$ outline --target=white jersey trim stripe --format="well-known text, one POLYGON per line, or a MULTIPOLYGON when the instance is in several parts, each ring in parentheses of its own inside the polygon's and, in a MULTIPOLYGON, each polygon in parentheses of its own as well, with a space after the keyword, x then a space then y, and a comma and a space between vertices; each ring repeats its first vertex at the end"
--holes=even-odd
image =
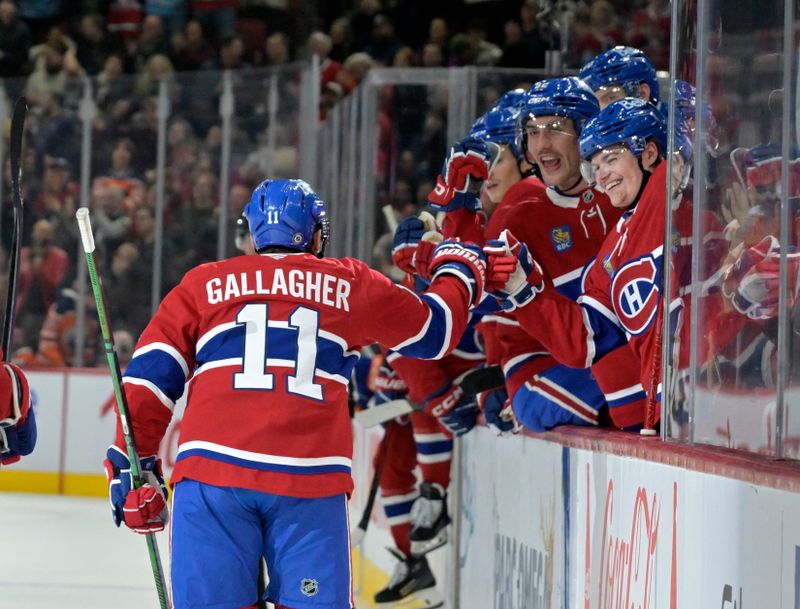
POLYGON ((628 397, 636 393, 641 392, 645 392, 641 384, 636 384, 626 388, 613 392, 605 394, 606 400, 609 401, 613 401, 628 397))
POLYGON ((503 372, 505 376, 511 369, 527 360, 532 359, 538 356, 548 355, 550 353, 546 351, 540 351, 534 352, 525 353, 515 356, 507 361, 503 366, 503 372))
POLYGON ((195 350, 195 355, 198 354, 207 343, 216 336, 237 326, 237 322, 230 322, 218 325, 211 329, 199 338, 195 350))
POLYGON ((430 464, 434 463, 438 463, 447 461, 451 459, 451 450, 446 452, 429 455, 424 455, 417 453, 417 459, 418 463, 430 464))
POLYGON ((580 277, 585 267, 579 267, 574 270, 557 277, 553 279, 553 284, 557 287, 564 284, 568 283, 580 277))
POLYGON ((135 377, 124 376, 122 379, 123 384, 127 383, 133 385, 141 386, 149 390, 158 398, 160 402, 172 412, 174 411, 175 403, 162 391, 153 383, 147 380, 135 377))
POLYGON ((205 450, 222 454, 241 459, 260 463, 302 467, 312 467, 334 465, 352 468, 352 460, 348 458, 335 456, 327 457, 311 458, 289 457, 241 450, 219 444, 206 441, 194 440, 179 445, 177 454, 192 450, 205 450))
POLYGON ((413 435, 415 442, 420 443, 430 443, 442 441, 447 441, 452 439, 452 438, 443 433, 414 433, 413 435))

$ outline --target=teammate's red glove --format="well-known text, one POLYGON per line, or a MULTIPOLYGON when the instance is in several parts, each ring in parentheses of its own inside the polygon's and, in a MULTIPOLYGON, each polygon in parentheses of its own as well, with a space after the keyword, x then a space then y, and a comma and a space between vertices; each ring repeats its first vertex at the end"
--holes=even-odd
POLYGON ((439 244, 434 251, 430 265, 430 269, 433 279, 440 275, 449 274, 454 275, 463 281, 471 295, 470 301, 473 306, 478 304, 483 296, 486 268, 486 258, 480 247, 471 243, 465 243, 455 240, 446 240, 439 244))
POLYGON ((166 503, 168 496, 161 471, 160 460, 153 456, 140 459, 140 471, 144 484, 137 489, 133 489, 130 462, 126 453, 118 447, 112 445, 108 450, 104 465, 109 485, 109 492, 114 522, 118 527, 123 522, 135 532, 143 534, 155 533, 164 529, 169 515, 166 503))
POLYGON ((433 191, 429 194, 428 203, 436 211, 452 211, 463 208, 474 212, 480 209, 479 192, 483 182, 487 179, 493 165, 499 155, 499 145, 473 138, 465 138, 452 146, 444 163, 442 172, 437 178, 437 183, 433 191))
POLYGON ((440 242, 424 239, 419 242, 416 249, 412 260, 415 273, 424 280, 429 282, 432 277, 430 266, 434 253, 440 242))
POLYGON ((544 289, 544 275, 540 266, 531 256, 526 245, 519 242, 506 228, 500 235, 498 239, 488 241, 484 248, 487 258, 487 290, 500 300, 505 310, 513 310, 526 304, 544 289))
MULTIPOLYGON (((9 362, 0 362, 0 463, 8 465, 20 460, 21 456, 29 455, 33 450, 36 442, 36 427, 35 416, 30 407, 30 391, 28 382, 22 370, 17 366, 9 362)), ((0 360, 2 357, 2 349, 0 349, 0 360)))
POLYGON ((429 399, 424 406, 425 412, 437 418, 441 425, 456 436, 460 436, 466 433, 475 426, 479 410, 478 405, 473 397, 465 395, 462 388, 458 384, 453 384, 442 393, 429 399))
MULTIPOLYGON (((723 283, 723 292, 736 310, 751 319, 758 320, 770 319, 776 317, 779 311, 780 263, 780 245, 777 239, 768 235, 757 244, 743 251, 726 274, 723 283)), ((790 307, 794 305, 800 261, 800 253, 790 252, 787 256, 789 283, 788 298, 790 307)))

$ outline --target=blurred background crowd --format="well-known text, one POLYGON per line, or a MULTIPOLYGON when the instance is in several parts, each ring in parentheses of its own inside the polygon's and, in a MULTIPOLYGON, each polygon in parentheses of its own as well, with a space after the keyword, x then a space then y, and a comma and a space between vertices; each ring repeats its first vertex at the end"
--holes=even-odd
MULTIPOLYGON (((669 7, 667 0, 593 0, 589 2, 513 1, 451 2, 248 0, 0 0, 0 68, 7 109, 18 95, 26 95, 29 107, 23 167, 23 196, 26 206, 18 290, 15 359, 40 365, 97 365, 96 340, 86 340, 82 354, 75 354, 76 272, 79 253, 74 213, 81 200, 82 137, 87 112, 91 112, 92 141, 88 193, 114 323, 119 332, 120 350, 124 357, 150 316, 155 230, 156 166, 160 82, 166 83, 169 108, 163 226, 162 295, 193 265, 217 258, 216 237, 219 222, 221 129, 219 112, 223 70, 233 74, 237 91, 230 176, 225 195, 233 222, 240 213, 253 187, 267 175, 293 178, 297 172, 297 128, 291 124, 299 99, 298 64, 315 54, 320 58, 320 120, 375 67, 448 67, 469 65, 526 68, 544 68, 547 51, 557 51, 560 65, 576 68, 598 52, 624 42, 643 48, 658 69, 668 67, 669 7), (270 84, 275 86, 282 110, 270 121, 267 99, 270 84), (88 89, 93 104, 85 104, 88 89)), ((377 160, 378 172, 388 176, 387 162, 392 164, 391 203, 400 215, 424 204, 445 148, 446 99, 431 100, 425 90, 404 89, 392 103, 399 111, 380 126, 383 157, 377 160)), ((4 205, 0 225, 5 258, 12 228, 10 205, 4 205)), ((9 201, 9 168, 5 162, 3 200, 9 201)), ((97 336, 90 315, 86 321, 86 337, 97 336)), ((487 105, 501 90, 487 93, 487 105)))

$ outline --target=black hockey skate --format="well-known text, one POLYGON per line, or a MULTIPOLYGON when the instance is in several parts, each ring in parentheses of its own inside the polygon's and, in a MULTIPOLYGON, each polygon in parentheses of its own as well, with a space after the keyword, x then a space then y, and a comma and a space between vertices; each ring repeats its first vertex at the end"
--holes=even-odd
POLYGON ((409 539, 411 543, 411 555, 416 556, 421 556, 444 545, 447 541, 448 536, 446 528, 451 522, 447 509, 446 494, 441 485, 433 483, 421 483, 420 488, 420 495, 413 505, 411 512, 412 527, 409 534, 409 539))
POLYGON ((424 556, 420 557, 406 556, 399 550, 392 548, 387 548, 399 561, 388 584, 375 594, 375 602, 378 608, 385 609, 391 608, 396 609, 434 609, 444 606, 444 600, 435 588, 435 579, 424 556))

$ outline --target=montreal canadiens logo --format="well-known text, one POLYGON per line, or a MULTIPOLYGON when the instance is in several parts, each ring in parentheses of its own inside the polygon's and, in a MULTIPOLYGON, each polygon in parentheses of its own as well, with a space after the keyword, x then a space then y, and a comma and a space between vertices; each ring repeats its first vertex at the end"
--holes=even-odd
POLYGON ((628 333, 635 336, 643 333, 650 325, 656 314, 659 298, 659 286, 657 285, 658 269, 656 261, 650 256, 642 258, 623 265, 614 276, 611 287, 614 306, 615 311, 622 325, 628 333))

